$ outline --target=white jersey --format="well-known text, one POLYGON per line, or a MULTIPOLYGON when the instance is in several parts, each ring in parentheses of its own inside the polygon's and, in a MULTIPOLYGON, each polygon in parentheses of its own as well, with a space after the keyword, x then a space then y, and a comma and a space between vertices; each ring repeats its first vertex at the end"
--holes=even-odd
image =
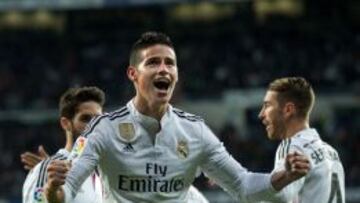
POLYGON ((198 189, 191 185, 189 189, 188 196, 188 202, 195 203, 209 203, 205 196, 201 193, 198 189))
MULTIPOLYGON (((38 163, 28 174, 24 183, 22 193, 22 203, 47 203, 46 199, 43 193, 43 187, 47 180, 47 172, 46 170, 49 163, 53 160, 66 160, 70 153, 64 149, 60 149, 55 155, 38 163)), ((73 200, 67 203, 85 203, 83 202, 92 203, 100 203, 102 200, 102 196, 101 183, 99 177, 94 173, 85 180, 80 189, 79 192, 73 200)))
POLYGON ((277 194, 277 198, 273 202, 310 203, 308 202, 325 203, 345 203, 345 193, 344 170, 339 158, 337 151, 329 145, 321 140, 318 132, 314 129, 306 129, 299 132, 294 136, 292 138, 283 140, 278 147, 276 154, 274 171, 284 169, 285 157, 287 153, 295 151, 301 152, 309 157, 311 166, 309 173, 304 177, 290 184, 277 194))
MULTIPOLYGON (((68 175, 64 186, 65 198, 70 200, 76 194, 80 185, 97 165, 104 185, 103 203, 109 203, 120 202, 124 203, 131 202, 190 202, 188 192, 190 186, 195 178, 197 169, 199 168, 237 199, 252 201, 267 200, 276 193, 270 183, 270 174, 250 173, 231 157, 218 139, 199 117, 181 111, 170 106, 160 122, 150 117, 140 114, 135 108, 131 100, 126 106, 112 113, 98 117, 91 122, 84 134, 88 138, 83 151, 78 161, 74 163, 68 175)), ((71 157, 78 157, 75 146, 71 157)))

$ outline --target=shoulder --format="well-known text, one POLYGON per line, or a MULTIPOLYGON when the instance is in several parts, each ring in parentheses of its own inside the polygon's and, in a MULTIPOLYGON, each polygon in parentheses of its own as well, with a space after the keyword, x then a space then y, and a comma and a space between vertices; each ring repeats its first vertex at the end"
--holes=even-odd
POLYGON ((46 171, 47 166, 49 165, 52 160, 63 160, 67 159, 68 155, 68 152, 67 154, 62 152, 60 149, 57 153, 43 160, 36 165, 33 170, 42 173, 45 171, 46 171))
POLYGON ((202 140, 204 139, 203 135, 208 133, 207 129, 208 129, 204 121, 201 117, 184 111, 177 108, 173 108, 172 107, 171 112, 173 119, 173 125, 178 127, 180 129, 186 131, 189 136, 190 134, 192 138, 198 138, 202 140))
POLYGON ((105 128, 109 127, 109 124, 123 119, 127 117, 130 113, 130 111, 127 106, 123 106, 125 107, 122 107, 117 110, 107 113, 105 113, 102 115, 94 117, 88 124, 86 128, 82 134, 83 137, 87 137, 89 134, 93 132, 95 128, 97 128, 101 127, 105 128))
POLYGON ((323 145, 323 143, 316 131, 308 130, 303 133, 300 133, 295 136, 292 138, 291 139, 291 145, 296 148, 300 150, 304 153, 309 153, 313 151, 314 149, 321 148, 323 145))
POLYGON ((109 120, 112 121, 114 120, 123 118, 129 115, 130 115, 130 111, 129 107, 125 106, 122 107, 115 111, 111 112, 106 115, 109 120))
POLYGON ((41 187, 46 183, 47 173, 47 168, 49 164, 50 164, 52 160, 65 160, 67 157, 68 156, 62 153, 56 153, 56 154, 42 161, 35 166, 32 172, 32 176, 37 179, 36 183, 36 187, 41 187))
POLYGON ((311 161, 313 166, 319 165, 319 167, 324 160, 336 161, 340 161, 338 153, 334 148, 322 140, 316 131, 311 132, 310 130, 310 133, 300 134, 294 137, 292 140, 294 140, 294 146, 303 153, 309 157, 311 161))
POLYGON ((197 115, 196 115, 189 113, 177 108, 172 108, 171 110, 176 116, 178 118, 181 120, 183 120, 193 122, 202 122, 204 121, 203 118, 197 115))
POLYGON ((277 150, 278 158, 285 158, 285 157, 288 153, 296 151, 309 155, 311 152, 310 150, 315 143, 318 142, 319 139, 317 139, 312 136, 305 136, 301 134, 297 134, 296 136, 290 138, 284 139, 283 139, 279 145, 277 150))

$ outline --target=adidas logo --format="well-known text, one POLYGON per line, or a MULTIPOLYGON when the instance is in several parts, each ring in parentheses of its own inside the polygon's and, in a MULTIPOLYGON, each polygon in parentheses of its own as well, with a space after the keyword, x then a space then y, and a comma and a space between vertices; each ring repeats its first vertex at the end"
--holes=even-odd
POLYGON ((128 152, 135 152, 135 151, 131 143, 127 143, 125 147, 124 146, 123 151, 128 152))

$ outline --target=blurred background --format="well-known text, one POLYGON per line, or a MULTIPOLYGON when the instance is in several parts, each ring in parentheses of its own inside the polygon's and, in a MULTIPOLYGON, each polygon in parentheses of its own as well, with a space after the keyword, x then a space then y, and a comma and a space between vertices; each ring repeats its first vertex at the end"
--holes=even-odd
MULTIPOLYGON (((143 31, 153 30, 166 32, 173 39, 177 53, 180 77, 173 103, 184 110, 203 116, 234 157, 252 171, 270 172, 273 167, 275 150, 278 143, 267 140, 265 132, 257 117, 267 84, 277 77, 290 76, 303 76, 312 82, 317 96, 317 102, 312 117, 311 125, 319 130, 323 138, 338 150, 346 172, 346 202, 360 202, 360 31, 360 0, 222 0, 205 1, 191 0, 27 0, 0 0, 0 203, 20 203, 22 186, 27 173, 20 162, 20 154, 26 150, 36 151, 38 145, 43 144, 51 154, 64 145, 64 137, 58 122, 57 104, 60 96, 68 87, 90 85, 96 85, 103 89, 107 96, 106 110, 111 111, 125 104, 133 95, 132 85, 125 76, 130 47, 143 31)), ((209 185, 205 177, 199 177, 194 184, 207 196, 211 203, 224 203, 233 202, 229 196, 216 186, 209 185)))

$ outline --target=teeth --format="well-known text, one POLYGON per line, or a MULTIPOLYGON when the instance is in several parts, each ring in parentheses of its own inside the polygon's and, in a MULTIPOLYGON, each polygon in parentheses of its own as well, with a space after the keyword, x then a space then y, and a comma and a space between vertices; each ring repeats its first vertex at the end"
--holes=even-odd
POLYGON ((170 83, 170 80, 166 78, 162 78, 155 81, 156 82, 163 82, 170 83))

